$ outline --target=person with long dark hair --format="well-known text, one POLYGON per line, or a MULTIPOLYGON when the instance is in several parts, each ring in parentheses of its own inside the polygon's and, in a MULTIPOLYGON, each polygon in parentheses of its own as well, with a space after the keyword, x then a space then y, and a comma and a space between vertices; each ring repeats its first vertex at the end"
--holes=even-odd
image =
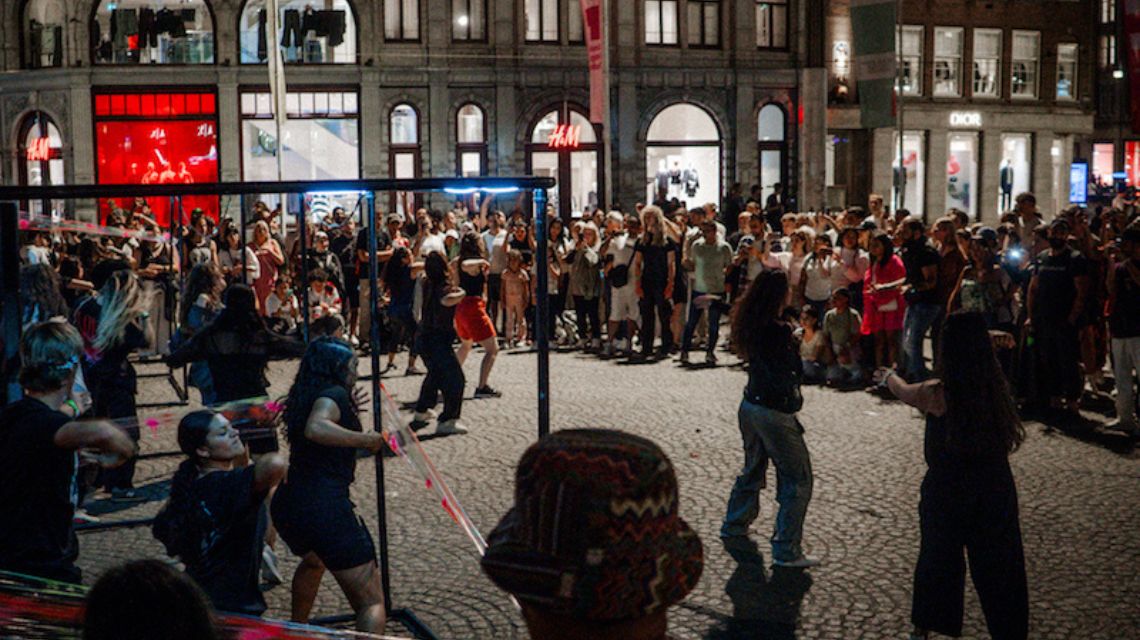
POLYGON ((358 417, 354 389, 357 379, 357 357, 348 341, 322 336, 309 345, 287 399, 283 417, 290 446, 290 474, 272 499, 271 514, 280 534, 294 554, 302 558, 292 581, 292 620, 307 622, 325 569, 331 571, 355 610, 357 630, 378 633, 383 630, 386 616, 375 549, 371 535, 355 511, 349 492, 355 477, 356 449, 365 449, 376 454, 385 444, 381 433, 364 431, 358 417))
POLYGON ((889 235, 880 231, 873 236, 870 245, 871 262, 864 279, 864 306, 862 334, 874 337, 875 363, 876 367, 895 366, 899 365, 899 334, 903 327, 906 304, 901 288, 906 281, 906 269, 900 257, 895 254, 894 245, 889 235))
POLYGON ((216 628, 207 597, 194 581, 162 561, 154 560, 138 560, 114 567, 103 574, 87 594, 83 624, 83 640, 148 640, 160 637, 166 640, 216 640, 221 637, 216 628))
MULTIPOLYGON (((76 309, 74 321, 84 342, 83 375, 91 394, 93 416, 115 419, 137 419, 137 373, 128 359, 131 353, 149 344, 151 339, 147 332, 150 301, 129 265, 122 261, 108 261, 98 265, 93 272, 93 280, 99 292, 97 296, 89 298, 76 309)), ((140 501, 144 498, 134 490, 133 481, 135 464, 132 458, 123 465, 102 474, 102 484, 110 493, 113 501, 127 502, 140 501)), ((137 442, 140 436, 138 426, 127 429, 128 434, 137 442)))
MULTIPOLYGON (((179 327, 172 340, 172 347, 176 350, 180 345, 206 326, 216 317, 221 307, 221 294, 225 286, 225 281, 221 269, 213 263, 206 262, 194 266, 186 280, 183 293, 179 322, 179 327)), ((204 359, 189 363, 189 383, 200 391, 203 405, 210 405, 216 403, 216 394, 208 366, 204 359)))
POLYGON ((453 285, 447 261, 442 253, 433 251, 426 256, 424 273, 417 282, 415 307, 418 317, 418 327, 415 349, 423 358, 427 371, 415 408, 413 428, 423 428, 431 417, 431 411, 442 393, 443 399, 443 411, 438 417, 437 434, 462 434, 468 432, 459 422, 461 413, 465 377, 461 366, 451 345, 456 337, 454 322, 455 308, 466 296, 465 290, 453 285))
POLYGON ((468 232, 461 237, 459 255, 451 264, 460 287, 466 295, 455 308, 455 328, 461 343, 456 356, 461 367, 467 356, 477 343, 484 348, 484 355, 480 368, 479 381, 474 392, 474 398, 500 397, 502 393, 489 386, 489 376, 499 351, 495 328, 486 310, 485 295, 490 264, 484 255, 484 246, 479 236, 473 232, 468 232))
POLYGON ((55 269, 48 263, 40 263, 21 266, 19 274, 19 296, 22 307, 21 312, 21 325, 25 327, 57 317, 67 317, 69 308, 62 294, 60 278, 55 269))
MULTIPOLYGON (((387 314, 392 326, 392 333, 388 340, 388 360, 384 372, 396 369, 395 358, 401 346, 409 347, 408 364, 404 375, 419 375, 423 374, 414 366, 418 357, 415 347, 416 320, 414 310, 415 275, 423 269, 423 262, 413 262, 410 250, 405 247, 396 247, 382 269, 382 283, 388 295, 388 303, 387 314)), ((371 327, 362 327, 367 332, 371 327)))
POLYGON ((264 539, 269 522, 266 498, 285 476, 287 467, 282 456, 274 454, 261 457, 255 465, 240 467, 235 464, 245 456, 245 449, 238 432, 224 415, 210 410, 201 410, 185 415, 179 423, 177 437, 180 450, 188 457, 179 466, 172 480, 170 498, 152 525, 154 534, 165 546, 169 554, 180 559, 189 575, 202 587, 217 610, 259 616, 267 609, 259 585, 259 573, 264 539))
POLYGON ((984 317, 978 312, 954 312, 947 317, 942 335, 938 376, 920 384, 907 384, 889 369, 880 369, 874 377, 898 398, 925 413, 925 457, 928 469, 922 484, 920 507, 921 546, 915 572, 912 610, 913 640, 926 639, 930 631, 955 637, 961 636, 966 565, 962 555, 965 550, 990 634, 996 640, 1021 640, 1028 636, 1028 593, 1016 488, 1007 457, 1023 442, 1025 435, 1010 388, 1000 368, 984 317))
POLYGON ((732 312, 731 344, 734 350, 748 365, 748 380, 738 414, 745 455, 744 467, 734 484, 720 534, 722 538, 744 537, 759 511, 759 490, 763 485, 768 459, 774 463, 777 473, 777 501, 779 505, 774 534, 771 539, 774 565, 805 568, 818 565, 820 561, 804 554, 801 545, 804 518, 812 495, 813 479, 810 455, 803 437, 803 428, 796 415, 803 403, 800 386, 803 373, 799 349, 791 325, 780 318, 789 298, 788 276, 782 271, 762 271, 752 283, 732 312))

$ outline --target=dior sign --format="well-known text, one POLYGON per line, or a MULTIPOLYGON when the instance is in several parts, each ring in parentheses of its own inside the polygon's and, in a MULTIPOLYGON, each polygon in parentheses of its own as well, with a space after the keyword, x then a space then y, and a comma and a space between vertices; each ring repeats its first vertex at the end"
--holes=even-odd
POLYGON ((949 116, 949 126, 957 128, 981 128, 983 124, 982 113, 974 111, 952 111, 949 116))

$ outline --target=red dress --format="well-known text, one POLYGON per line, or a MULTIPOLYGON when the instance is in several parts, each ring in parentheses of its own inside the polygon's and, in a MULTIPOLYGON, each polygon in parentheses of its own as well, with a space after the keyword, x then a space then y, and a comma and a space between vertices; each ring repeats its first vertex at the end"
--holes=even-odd
POLYGON ((881 266, 873 258, 864 278, 864 308, 862 334, 869 335, 882 331, 902 331, 906 303, 901 291, 897 288, 883 291, 872 292, 871 285, 893 282, 904 278, 906 274, 905 267, 899 255, 893 255, 886 265, 881 266))

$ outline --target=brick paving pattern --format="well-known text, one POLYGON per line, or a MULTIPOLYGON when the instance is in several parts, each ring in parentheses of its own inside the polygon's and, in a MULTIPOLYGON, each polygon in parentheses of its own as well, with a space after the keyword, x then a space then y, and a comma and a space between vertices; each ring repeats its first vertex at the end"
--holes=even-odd
MULTIPOLYGON (((581 354, 553 354, 551 364, 553 427, 617 427, 655 440, 671 456, 680 480, 681 514, 701 534, 707 558, 703 577, 691 596, 671 612, 670 633, 677 638, 792 638, 869 639, 905 637, 909 627, 910 587, 918 546, 917 491, 924 472, 921 419, 911 408, 864 393, 805 387, 803 422, 817 480, 805 527, 805 550, 823 559, 823 567, 806 572, 771 569, 768 541, 775 512, 773 470, 752 535, 761 558, 747 548, 727 549, 716 536, 729 490, 743 458, 735 415, 745 374, 737 367, 685 370, 667 362, 638 366, 599 361, 581 354)), ((1075 435, 1028 422, 1028 441, 1011 459, 1019 492, 1031 597, 1031 638, 1140 638, 1140 455, 1121 439, 1096 431, 1075 435)), ((394 606, 410 608, 442 638, 526 638, 525 627, 508 599, 482 575, 474 548, 401 461, 388 459, 385 473, 394 606)), ((497 363, 491 382, 505 393, 501 400, 466 400, 462 414, 471 434, 426 440, 425 447, 480 530, 487 534, 510 505, 515 462, 536 436, 535 359, 532 354, 503 353, 497 363)), ((163 556, 147 527, 81 534, 81 565, 89 583, 108 567, 130 558, 163 556)), ((159 509, 177 458, 141 461, 137 477, 152 501, 104 515, 105 519, 150 517, 159 509)), ((375 532, 375 476, 372 463, 359 463, 353 499, 375 532)), ((329 575, 324 579, 314 616, 347 612, 347 603, 329 575)), ((975 594, 967 587, 965 638, 988 638, 975 594)), ((142 384, 141 402, 168 401, 173 394, 162 378, 146 378, 142 384)), ((289 582, 268 592, 269 616, 288 618, 289 582)), ((414 400, 421 378, 393 377, 386 382, 400 401, 414 400)), ((271 368, 272 394, 285 394, 296 363, 276 363, 271 368)), ((143 452, 175 449, 174 432, 144 433, 143 452)), ((477 352, 466 364, 469 398, 481 354, 477 352)), ((288 579, 297 561, 281 545, 282 569, 288 579)), ((91 511, 104 512, 118 508, 98 499, 91 511)))

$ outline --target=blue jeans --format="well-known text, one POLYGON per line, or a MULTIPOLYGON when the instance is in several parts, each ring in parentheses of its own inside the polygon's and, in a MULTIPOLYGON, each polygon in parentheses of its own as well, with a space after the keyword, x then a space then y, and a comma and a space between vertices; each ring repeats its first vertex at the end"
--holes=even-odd
POLYGON ((924 303, 919 303, 908 306, 905 313, 903 333, 903 343, 906 366, 906 378, 912 382, 925 380, 930 373, 926 366, 923 354, 923 344, 926 332, 930 329, 938 318, 942 310, 942 305, 924 303))
MULTIPOLYGON (((707 354, 714 354, 719 337, 722 294, 712 294, 720 296, 707 307, 708 313, 708 338, 706 349, 707 354)), ((703 310, 694 303, 690 301, 687 320, 683 330, 681 349, 682 353, 687 353, 691 348, 693 335, 698 324, 703 310)), ((695 300, 706 293, 694 290, 692 294, 692 300, 695 300)))
POLYGON ((803 438, 803 429, 795 415, 780 412, 743 400, 738 411, 739 426, 743 439, 745 458, 744 468, 736 480, 728 502, 726 515, 721 530, 721 537, 746 535, 748 527, 759 514, 759 490, 764 487, 767 464, 770 458, 777 470, 777 500, 779 509, 771 542, 774 559, 790 561, 803 555, 801 547, 803 523, 812 494, 813 480, 810 456, 803 438))

